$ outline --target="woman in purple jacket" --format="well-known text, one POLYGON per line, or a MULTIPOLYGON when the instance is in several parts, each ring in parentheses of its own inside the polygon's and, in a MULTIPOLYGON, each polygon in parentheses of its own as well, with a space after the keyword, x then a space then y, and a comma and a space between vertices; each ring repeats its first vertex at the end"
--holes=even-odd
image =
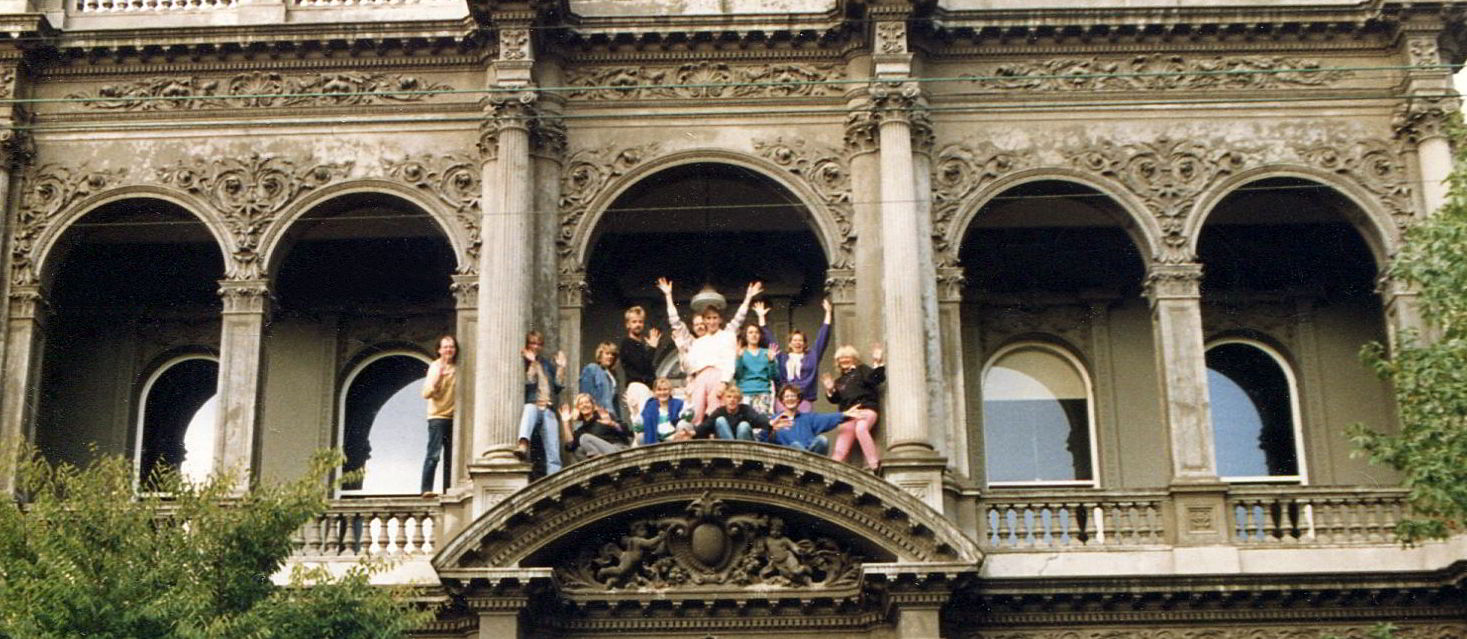
MULTIPOLYGON (((800 413, 810 412, 817 397, 818 368, 828 343, 832 319, 832 306, 828 298, 822 301, 824 320, 817 334, 813 349, 808 348, 805 334, 798 330, 791 331, 787 350, 778 352, 775 357, 776 387, 781 388, 790 384, 799 390, 801 400, 798 409, 800 413)), ((762 300, 751 307, 758 317, 758 323, 767 343, 776 344, 776 338, 765 321, 769 308, 762 300)))

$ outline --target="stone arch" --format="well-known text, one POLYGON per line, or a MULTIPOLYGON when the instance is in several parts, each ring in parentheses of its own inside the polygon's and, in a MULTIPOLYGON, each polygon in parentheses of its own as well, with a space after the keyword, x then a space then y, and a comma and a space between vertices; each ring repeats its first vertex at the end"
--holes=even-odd
POLYGON ((1187 241, 1187 254, 1195 259, 1203 229, 1207 220, 1225 198, 1248 184, 1271 178, 1294 178, 1317 182, 1343 196, 1354 205, 1353 215, 1346 211, 1346 219, 1361 235, 1379 267, 1383 268, 1399 247, 1400 230, 1376 197, 1356 183, 1329 172, 1303 166, 1284 164, 1272 164, 1243 171, 1213 185, 1199 196, 1188 214, 1183 233, 1187 241))
POLYGON ((309 193, 283 212, 262 234, 259 243, 263 272, 272 278, 287 250, 283 250, 284 240, 296 222, 321 205, 342 197, 359 194, 387 195, 403 201, 427 214, 454 251, 459 272, 478 266, 470 263, 468 235, 455 220, 453 212, 446 210, 418 190, 399 182, 378 178, 365 178, 344 181, 320 188, 309 193))
POLYGON ((45 226, 35 238, 31 248, 32 271, 39 282, 45 282, 54 273, 53 254, 59 241, 73 225, 90 213, 106 205, 127 200, 158 200, 172 204, 187 212, 204 225, 214 240, 224 262, 223 266, 228 270, 229 257, 235 253, 237 244, 222 222, 220 216, 207 204, 184 192, 167 187, 152 185, 129 185, 106 190, 81 200, 57 214, 50 223, 45 226))
POLYGON ((995 198, 1016 187, 1039 181, 1057 181, 1074 183, 1093 189, 1110 199, 1126 214, 1124 218, 1115 220, 1126 232, 1143 256, 1160 256, 1162 243, 1159 239, 1162 235, 1160 227, 1145 205, 1138 200, 1122 185, 1107 178, 1064 167, 1048 166, 1021 170, 1001 177, 975 192, 958 206, 958 212, 944 229, 937 230, 952 240, 950 244, 954 252, 952 259, 956 264, 956 255, 981 210, 995 198))
POLYGON ((442 577, 471 577, 486 569, 512 568, 559 540, 571 538, 601 519, 642 509, 692 502, 709 493, 774 511, 802 513, 818 517, 845 536, 877 548, 888 562, 903 565, 963 566, 962 571, 976 570, 983 557, 976 544, 940 513, 894 485, 844 464, 806 452, 764 444, 719 441, 691 442, 640 447, 577 464, 541 480, 495 504, 444 546, 432 562, 442 577))
POLYGON ((598 192, 588 200, 584 215, 572 221, 573 228, 561 230, 561 254, 577 264, 586 264, 596 238, 596 231, 610 206, 626 191, 646 178, 667 169, 695 163, 720 163, 743 168, 754 172, 789 192, 809 214, 807 219, 819 239, 830 268, 849 266, 848 240, 851 222, 848 215, 831 210, 832 204, 819 196, 813 187, 772 161, 742 152, 723 149, 691 149, 675 152, 640 163, 602 185, 598 192))

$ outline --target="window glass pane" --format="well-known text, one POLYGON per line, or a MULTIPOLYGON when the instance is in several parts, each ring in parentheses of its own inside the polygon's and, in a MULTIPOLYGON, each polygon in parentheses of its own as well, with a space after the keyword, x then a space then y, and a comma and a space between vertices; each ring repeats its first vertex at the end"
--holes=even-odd
MULTIPOLYGON (((344 486, 348 494, 414 494, 418 492, 427 441, 426 404, 420 393, 428 364, 412 356, 396 355, 374 360, 354 377, 348 390, 345 407, 345 433, 343 446, 347 459, 345 470, 365 469, 361 482, 344 486)), ((441 473, 434 488, 441 489, 441 473)))
POLYGON ((987 474, 989 482, 1091 480, 1088 395, 1083 378, 1068 361, 1054 353, 1039 349, 1020 349, 1007 354, 992 365, 983 379, 985 452, 987 474))
POLYGON ((1240 343, 1218 345, 1207 352, 1208 379, 1212 418, 1219 476, 1227 477, 1293 476, 1298 474, 1290 387, 1286 375, 1275 359, 1259 348, 1240 343))
POLYGON ((217 407, 216 391, 218 367, 214 360, 198 358, 184 360, 171 365, 159 375, 148 388, 142 418, 142 447, 139 458, 139 472, 145 483, 150 476, 166 467, 178 470, 186 478, 198 481, 207 477, 213 468, 217 407))

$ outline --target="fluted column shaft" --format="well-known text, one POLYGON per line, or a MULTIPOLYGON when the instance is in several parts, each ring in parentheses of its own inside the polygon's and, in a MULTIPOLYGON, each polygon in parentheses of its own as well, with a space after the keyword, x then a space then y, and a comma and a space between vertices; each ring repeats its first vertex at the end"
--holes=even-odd
POLYGON ((890 114, 880 123, 881 217, 883 264, 883 317, 886 330, 886 368, 889 388, 899 390, 888 394, 884 422, 889 430, 889 446, 892 456, 930 453, 926 397, 922 390, 928 387, 927 359, 924 340, 926 321, 921 293, 923 286, 919 242, 923 241, 917 216, 910 122, 898 114, 890 114))
POLYGON ((220 400, 217 418, 215 458, 216 469, 237 472, 240 490, 247 487, 252 474, 262 385, 262 363, 264 336, 270 308, 270 292, 267 280, 221 280, 219 292, 223 303, 221 318, 220 357, 217 390, 220 400))

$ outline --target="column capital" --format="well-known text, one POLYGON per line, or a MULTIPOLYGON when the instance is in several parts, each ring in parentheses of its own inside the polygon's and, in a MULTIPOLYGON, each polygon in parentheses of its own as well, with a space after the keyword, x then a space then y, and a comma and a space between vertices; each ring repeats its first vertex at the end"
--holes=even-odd
POLYGON ((955 266, 937 267, 937 290, 939 303, 958 303, 962 301, 962 290, 966 281, 964 268, 955 266))
POLYGON ((457 273, 451 276, 450 292, 454 297, 456 310, 476 309, 478 305, 479 278, 477 274, 457 273))
POLYGON ((29 164, 35 155, 33 138, 27 131, 15 128, 13 121, 0 125, 0 170, 12 171, 29 164))
POLYGON ((1459 98, 1442 96, 1420 97, 1413 96, 1408 98, 1394 110, 1392 118, 1392 129, 1396 138, 1412 144, 1418 144, 1423 141, 1434 138, 1447 139, 1452 115, 1460 110, 1461 102, 1459 98))
POLYGON ((1201 264, 1193 263, 1172 264, 1164 263, 1153 263, 1149 268, 1144 283, 1145 294, 1154 306, 1158 301, 1171 299, 1194 300, 1200 299, 1200 290, 1203 272, 1201 264))
POLYGON ((10 319, 27 319, 34 320, 43 317, 47 308, 47 301, 39 286, 29 285, 25 286, 13 286, 9 294, 9 302, 8 311, 10 319))
POLYGON ((585 297, 589 287, 586 278, 586 270, 578 264, 564 264, 560 269, 557 289, 560 308, 575 308, 582 307, 585 303, 585 297))
POLYGON ((847 115, 844 130, 844 146, 848 156, 853 156, 869 153, 873 153, 879 150, 879 119, 872 109, 869 100, 861 99, 853 102, 850 106, 851 110, 847 115))
POLYGON ((218 293, 223 303, 223 313, 230 314, 268 314, 272 294, 268 279, 227 279, 219 281, 218 293))
POLYGON ((856 286, 856 278, 854 269, 828 269, 825 284, 825 289, 833 304, 855 304, 856 286))

